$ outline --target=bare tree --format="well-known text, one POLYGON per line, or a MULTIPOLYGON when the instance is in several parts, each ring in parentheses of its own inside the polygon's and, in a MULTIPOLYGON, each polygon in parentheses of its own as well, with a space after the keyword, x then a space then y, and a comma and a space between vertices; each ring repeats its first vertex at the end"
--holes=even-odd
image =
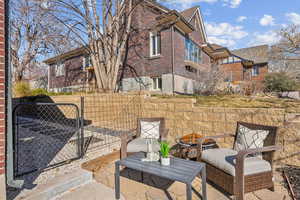
POLYGON ((77 43, 85 47, 88 53, 90 54, 98 88, 100 90, 107 92, 116 90, 117 79, 120 67, 124 61, 124 57, 129 36, 131 31, 132 17, 134 11, 138 3, 143 1, 127 0, 48 0, 49 3, 55 7, 55 9, 51 10, 56 18, 69 29, 77 43))
POLYGON ((35 0, 12 0, 11 29, 11 57, 13 68, 13 81, 21 81, 26 73, 30 72, 31 68, 31 65, 35 65, 36 62, 47 55, 67 48, 66 29, 58 24, 56 20, 46 11, 40 7, 40 2, 35 0))
POLYGON ((271 62, 272 70, 272 71, 277 72, 284 72, 288 74, 290 76, 296 78, 296 77, 300 77, 300 26, 296 25, 289 25, 289 26, 278 31, 278 35, 280 38, 279 42, 271 47, 270 54, 269 52, 271 62))
POLYGON ((214 61, 211 66, 210 70, 205 72, 206 71, 201 72, 199 79, 197 82, 197 93, 207 95, 215 94, 218 90, 222 89, 223 90, 225 88, 220 88, 223 83, 224 83, 225 75, 220 65, 217 61, 214 61))

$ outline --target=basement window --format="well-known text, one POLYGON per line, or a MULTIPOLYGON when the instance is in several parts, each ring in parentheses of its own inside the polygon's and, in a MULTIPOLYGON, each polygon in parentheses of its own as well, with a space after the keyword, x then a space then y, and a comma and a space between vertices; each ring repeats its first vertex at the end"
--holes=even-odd
POLYGON ((197 73, 197 69, 194 68, 190 66, 185 66, 186 70, 192 73, 197 73))
POLYGON ((158 91, 156 90, 162 90, 162 78, 160 77, 153 77, 152 80, 152 90, 158 91))

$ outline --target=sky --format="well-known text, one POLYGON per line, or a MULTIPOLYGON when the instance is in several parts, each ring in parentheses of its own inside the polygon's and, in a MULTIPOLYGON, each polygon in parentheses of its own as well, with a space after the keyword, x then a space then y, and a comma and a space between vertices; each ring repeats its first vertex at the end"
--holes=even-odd
POLYGON ((227 47, 231 49, 243 48, 253 46, 265 44, 273 44, 277 42, 279 38, 277 34, 278 30, 285 27, 290 24, 296 24, 300 25, 300 0, 165 0, 160 2, 169 8, 181 11, 194 6, 200 6, 204 21, 209 42, 219 44, 227 47))

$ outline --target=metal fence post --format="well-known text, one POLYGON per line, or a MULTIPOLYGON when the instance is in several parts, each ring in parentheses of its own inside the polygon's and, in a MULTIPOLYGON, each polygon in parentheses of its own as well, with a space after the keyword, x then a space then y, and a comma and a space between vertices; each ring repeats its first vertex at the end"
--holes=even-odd
POLYGON ((84 151, 84 98, 82 95, 80 98, 80 109, 81 109, 80 113, 81 117, 80 116, 81 121, 80 125, 81 125, 80 129, 81 133, 81 158, 83 157, 85 152, 84 151))

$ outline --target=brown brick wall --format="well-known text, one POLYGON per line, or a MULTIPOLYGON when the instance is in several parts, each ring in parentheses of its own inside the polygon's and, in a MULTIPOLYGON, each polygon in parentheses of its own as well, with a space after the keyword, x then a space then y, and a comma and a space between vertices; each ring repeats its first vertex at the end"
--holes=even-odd
POLYGON ((259 67, 259 75, 257 76, 252 76, 252 80, 257 81, 263 81, 265 77, 268 72, 268 65, 262 65, 260 66, 259 67))
POLYGON ((0 175, 5 173, 5 168, 5 11, 4 13, 5 8, 5 4, 4 0, 0 0, 0 51, 0 175))
POLYGON ((242 81, 244 80, 243 71, 243 67, 242 63, 232 63, 230 64, 225 64, 221 65, 221 68, 224 72, 225 77, 227 78, 231 78, 233 82, 234 81, 242 81))
MULTIPOLYGON (((81 56, 77 56, 64 61, 65 65, 65 76, 60 76, 56 77, 55 74, 55 66, 53 65, 50 66, 50 88, 59 88, 77 85, 84 85, 86 81, 87 75, 86 77, 86 72, 82 70, 83 60, 82 62, 83 57, 81 56)), ((91 79, 91 77, 88 78, 91 79)))
POLYGON ((223 64, 222 63, 221 68, 224 72, 225 76, 230 77, 232 73, 232 81, 253 81, 258 83, 263 81, 265 77, 268 72, 268 66, 267 64, 259 66, 259 75, 257 76, 252 76, 252 68, 253 67, 245 68, 245 72, 242 63, 237 63, 223 64))

